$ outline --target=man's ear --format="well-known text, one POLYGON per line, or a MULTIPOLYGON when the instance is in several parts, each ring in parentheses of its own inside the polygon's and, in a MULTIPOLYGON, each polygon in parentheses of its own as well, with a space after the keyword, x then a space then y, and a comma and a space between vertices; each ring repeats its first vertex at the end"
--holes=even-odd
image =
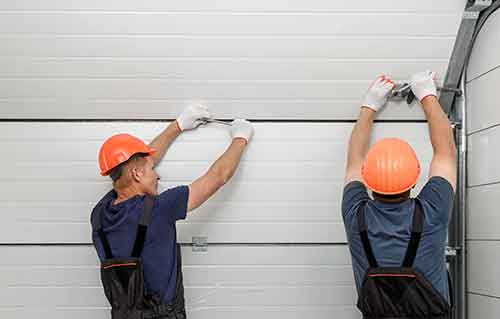
POLYGON ((132 168, 131 166, 130 172, 131 176, 134 181, 139 182, 141 181, 144 174, 144 171, 141 167, 137 166, 133 166, 132 168))

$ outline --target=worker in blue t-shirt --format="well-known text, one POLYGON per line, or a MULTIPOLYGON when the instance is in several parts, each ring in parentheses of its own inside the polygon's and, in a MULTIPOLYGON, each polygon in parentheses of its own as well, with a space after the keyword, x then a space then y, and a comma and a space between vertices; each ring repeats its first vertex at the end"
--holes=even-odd
MULTIPOLYGON (((141 257, 147 294, 162 304, 175 306, 179 318, 185 318, 184 298, 180 262, 180 251, 176 236, 176 221, 185 219, 187 214, 204 203, 232 177, 239 164, 245 149, 253 135, 253 126, 247 120, 236 120, 231 123, 230 130, 232 141, 228 148, 208 170, 205 174, 190 184, 169 189, 159 194, 157 190, 160 177, 155 170, 155 166, 160 162, 170 145, 183 131, 195 129, 207 119, 211 117, 205 106, 191 106, 186 110, 148 145, 136 137, 126 134, 114 135, 104 142, 99 153, 99 162, 102 175, 111 176, 114 189, 99 201, 104 207, 102 227, 114 257, 129 257, 132 250, 142 209, 144 205, 146 195, 153 195, 155 199, 152 212, 152 218, 145 239, 141 257)), ((106 258, 104 248, 96 229, 95 216, 97 211, 94 207, 91 219, 93 230, 92 234, 95 247, 101 262, 106 258)))
POLYGON ((419 180, 420 164, 416 154, 408 143, 398 138, 382 139, 369 148, 373 122, 377 112, 385 105, 395 85, 393 81, 385 76, 379 77, 368 90, 358 120, 353 129, 349 144, 345 185, 343 193, 342 213, 351 254, 355 280, 358 291, 358 307, 366 318, 449 318, 451 310, 450 294, 447 269, 445 262, 445 250, 447 238, 447 230, 453 205, 456 184, 457 154, 451 126, 436 97, 436 89, 433 72, 426 71, 413 75, 411 81, 411 89, 421 104, 429 125, 430 139, 434 150, 429 179, 416 198, 411 198, 410 193, 419 180), (371 190, 373 199, 369 195, 367 188, 371 190))

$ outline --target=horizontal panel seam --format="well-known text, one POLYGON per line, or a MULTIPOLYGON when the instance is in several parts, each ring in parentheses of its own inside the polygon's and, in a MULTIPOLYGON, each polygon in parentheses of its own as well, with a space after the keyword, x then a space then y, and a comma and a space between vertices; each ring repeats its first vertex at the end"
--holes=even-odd
MULTIPOLYGON (((314 242, 308 243, 301 242, 291 243, 282 243, 278 242, 272 243, 241 243, 233 242, 223 243, 219 242, 213 243, 208 242, 207 245, 210 246, 236 246, 259 247, 270 247, 274 246, 289 247, 298 246, 296 247, 305 246, 347 246, 347 243, 343 242, 331 243, 318 243, 314 242)), ((61 246, 59 247, 72 246, 78 246, 93 247, 93 243, 0 243, 0 247, 6 247, 10 246, 14 247, 19 246, 33 246, 54 247, 61 246)), ((190 243, 178 243, 182 246, 189 247, 194 245, 190 243)))
POLYGON ((500 184, 500 181, 496 181, 492 182, 479 184, 469 185, 466 187, 469 189, 473 189, 483 187, 495 185, 500 184))
MULTIPOLYGON (((0 123, 6 123, 10 122, 14 123, 25 122, 38 122, 42 123, 57 122, 79 122, 83 123, 94 122, 100 123, 101 122, 171 122, 176 120, 172 118, 164 119, 108 119, 104 118, 100 119, 77 119, 73 118, 61 119, 54 118, 50 119, 14 118, 1 118, 0 123)), ((279 119, 265 118, 251 118, 247 119, 252 122, 263 123, 355 123, 357 119, 344 119, 340 120, 330 119, 291 119, 283 118, 279 119)), ((404 120, 380 119, 373 122, 378 123, 427 123, 427 121, 422 119, 410 119, 404 120)))
POLYGON ((468 132, 467 135, 469 137, 473 136, 475 134, 479 133, 483 133, 485 131, 492 129, 494 129, 500 126, 500 123, 496 124, 494 124, 487 127, 486 127, 479 129, 468 132))
POLYGON ((500 69, 500 65, 494 67, 493 68, 486 71, 485 72, 478 75, 469 80, 467 80, 467 84, 471 83, 476 80, 494 71, 498 69, 500 69))
POLYGON ((485 297, 491 298, 494 299, 500 299, 500 296, 494 296, 486 294, 479 293, 471 291, 468 291, 469 294, 485 297))

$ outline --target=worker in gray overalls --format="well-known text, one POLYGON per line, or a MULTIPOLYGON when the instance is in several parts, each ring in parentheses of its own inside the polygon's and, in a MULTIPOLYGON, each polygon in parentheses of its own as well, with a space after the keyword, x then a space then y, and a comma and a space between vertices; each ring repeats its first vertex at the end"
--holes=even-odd
POLYGON ((353 129, 349 145, 345 185, 343 193, 342 211, 359 298, 357 305, 365 318, 375 319, 388 318, 409 318, 450 319, 452 305, 448 273, 445 261, 445 252, 448 225, 453 206, 456 183, 457 154, 451 126, 436 97, 436 87, 433 72, 426 71, 414 75, 411 80, 411 90, 421 103, 429 125, 430 139, 434 150, 429 179, 415 199, 410 197, 411 189, 417 184, 420 174, 420 163, 416 153, 408 143, 398 138, 388 138, 380 140, 369 149, 369 143, 374 119, 377 113, 386 103, 395 85, 387 76, 380 76, 370 87, 365 97, 358 120, 353 129), (373 199, 369 196, 367 188, 371 190, 373 199))

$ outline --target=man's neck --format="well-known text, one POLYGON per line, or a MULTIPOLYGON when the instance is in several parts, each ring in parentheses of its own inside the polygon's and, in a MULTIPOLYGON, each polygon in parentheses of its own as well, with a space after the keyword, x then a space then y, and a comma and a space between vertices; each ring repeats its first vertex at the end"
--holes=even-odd
POLYGON ((133 185, 123 188, 116 188, 115 186, 115 190, 117 194, 117 198, 114 200, 113 205, 114 205, 118 204, 138 195, 140 196, 144 195, 144 192, 140 191, 135 185, 133 185))

